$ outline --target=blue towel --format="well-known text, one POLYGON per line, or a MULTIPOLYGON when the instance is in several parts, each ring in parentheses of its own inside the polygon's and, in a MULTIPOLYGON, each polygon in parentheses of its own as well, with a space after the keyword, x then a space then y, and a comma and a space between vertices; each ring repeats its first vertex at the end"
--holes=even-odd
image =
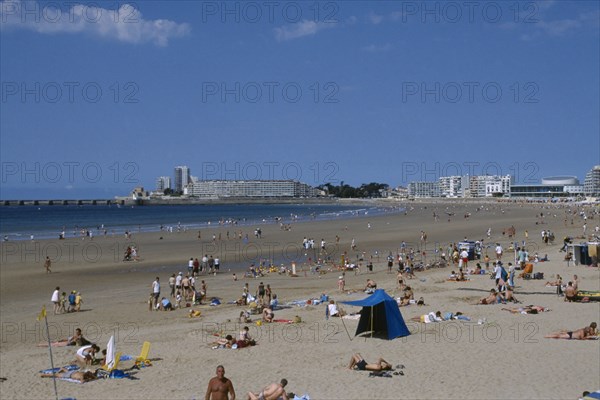
MULTIPOLYGON (((49 374, 56 373, 60 371, 61 367, 57 367, 52 369, 41 370, 40 373, 45 374, 49 374)), ((80 367, 76 365, 69 365, 62 367, 68 371, 78 370, 80 367)))

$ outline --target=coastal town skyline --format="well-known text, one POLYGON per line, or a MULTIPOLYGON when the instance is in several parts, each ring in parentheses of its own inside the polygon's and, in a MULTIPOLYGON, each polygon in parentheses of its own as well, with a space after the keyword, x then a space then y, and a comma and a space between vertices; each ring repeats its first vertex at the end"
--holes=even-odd
POLYGON ((177 165, 189 165, 199 179, 292 179, 315 187, 327 183, 356 185, 376 181, 395 187, 446 176, 511 175, 518 184, 533 184, 548 176, 569 175, 583 181, 591 166, 600 164, 600 101, 599 4, 595 2, 451 2, 286 2, 277 6, 240 2, 154 2, 110 4, 4 0, 0 1, 1 81, 0 118, 1 198, 110 198, 137 186, 154 187, 154 180, 177 165))

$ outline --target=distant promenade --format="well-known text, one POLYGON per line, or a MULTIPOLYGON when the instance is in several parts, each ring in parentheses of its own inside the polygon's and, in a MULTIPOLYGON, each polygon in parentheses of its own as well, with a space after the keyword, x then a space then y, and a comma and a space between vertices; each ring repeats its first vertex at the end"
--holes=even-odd
MULTIPOLYGON (((163 198, 146 198, 134 199, 130 197, 117 197, 113 199, 63 199, 41 200, 0 200, 0 206, 61 206, 106 205, 129 206, 178 205, 203 205, 226 204, 333 204, 341 202, 348 203, 351 201, 345 201, 335 198, 320 197, 308 198, 293 198, 287 197, 283 198, 267 197, 260 198, 256 197, 238 197, 216 198, 185 198, 181 197, 163 198)), ((358 199, 352 199, 352 202, 365 202, 358 199)))

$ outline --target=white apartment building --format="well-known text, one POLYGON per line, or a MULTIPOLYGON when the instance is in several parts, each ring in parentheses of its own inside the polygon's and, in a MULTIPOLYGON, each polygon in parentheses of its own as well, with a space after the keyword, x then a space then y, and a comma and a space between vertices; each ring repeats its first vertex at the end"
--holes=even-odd
POLYGON ((289 180, 198 180, 188 186, 187 194, 197 197, 213 198, 230 197, 272 197, 276 198, 285 197, 315 197, 319 194, 318 190, 306 184, 297 181, 289 180))

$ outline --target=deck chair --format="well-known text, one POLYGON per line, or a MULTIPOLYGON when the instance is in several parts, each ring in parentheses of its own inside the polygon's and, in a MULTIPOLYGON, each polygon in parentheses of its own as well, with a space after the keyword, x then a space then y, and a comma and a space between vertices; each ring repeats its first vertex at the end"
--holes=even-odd
POLYGON ((147 341, 146 340, 143 344, 140 355, 136 357, 135 361, 136 363, 141 362, 145 362, 147 361, 151 343, 147 341))
POLYGON ((115 354, 115 357, 114 362, 112 367, 110 367, 107 365, 103 365, 102 364, 101 369, 107 372, 111 372, 117 368, 119 364, 122 353, 120 352, 119 352, 115 354))

